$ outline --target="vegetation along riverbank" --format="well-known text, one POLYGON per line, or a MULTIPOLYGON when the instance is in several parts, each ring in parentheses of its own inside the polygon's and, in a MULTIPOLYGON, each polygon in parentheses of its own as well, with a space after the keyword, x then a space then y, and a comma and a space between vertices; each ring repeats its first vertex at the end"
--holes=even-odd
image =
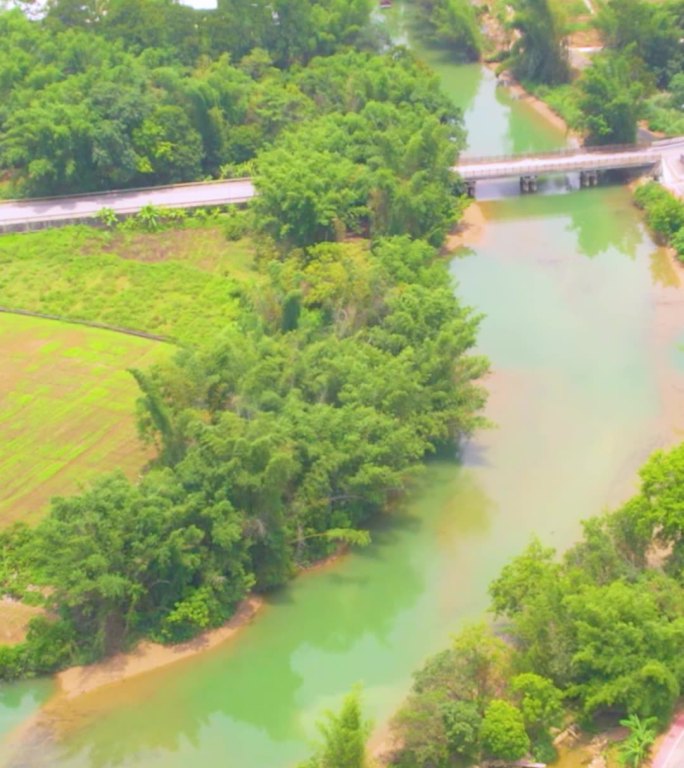
MULTIPOLYGON (((457 441, 480 424, 485 392, 477 383, 488 363, 473 353, 479 317, 454 297, 447 269, 437 252, 457 217, 459 186, 450 169, 464 138, 461 116, 439 89, 438 80, 405 49, 382 54, 344 49, 350 41, 374 47, 367 2, 346 10, 337 45, 303 52, 294 39, 281 51, 282 38, 243 50, 238 67, 219 57, 191 75, 167 62, 185 54, 186 40, 164 38, 163 65, 152 77, 182 102, 167 119, 178 129, 181 109, 189 109, 217 142, 229 106, 244 102, 243 120, 259 111, 251 97, 269 102, 270 139, 254 146, 254 178, 260 195, 247 213, 169 222, 153 210, 126 225, 91 233, 77 228, 2 238, 10 270, 2 303, 87 319, 110 319, 127 328, 161 332, 184 343, 175 356, 131 371, 140 391, 138 426, 153 458, 136 483, 116 473, 93 483, 79 495, 56 499, 35 528, 19 524, 1 531, 3 592, 46 607, 47 614, 30 622, 25 642, 0 650, 0 674, 6 679, 47 672, 129 649, 143 636, 162 642, 182 642, 229 619, 247 595, 278 588, 300 568, 329 555, 341 543, 366 544, 368 523, 398 500, 426 455, 457 441), (203 112, 186 87, 211 95, 216 107, 203 112), (108 300, 111 280, 122 289, 108 300)), ((78 76, 43 85, 53 109, 64 110, 64 125, 76 127, 69 103, 106 117, 87 78, 106 71, 98 98, 107 101, 105 84, 123 64, 141 74, 128 98, 148 104, 149 51, 112 23, 114 19, 70 18, 61 6, 36 23, 15 12, 2 13, 4 55, 38 45, 57 71, 69 65, 63 46, 52 44, 62 34, 69 51, 85 49, 94 61, 78 76), (72 99, 80 87, 86 100, 72 99)), ((39 164, 51 180, 33 174, 38 147, 20 149, 19 109, 8 113, 3 157, 26 190, 47 192, 115 183, 93 167, 73 172, 66 153, 39 164)), ((185 163, 192 129, 186 125, 182 144, 145 122, 172 109, 158 103, 136 127, 118 125, 139 169, 155 165, 142 159, 136 140, 164 134, 164 149, 185 163)), ((7 88, 10 99, 35 88, 35 59, 26 58, 7 88)), ((96 123, 77 162, 101 157, 96 123)))

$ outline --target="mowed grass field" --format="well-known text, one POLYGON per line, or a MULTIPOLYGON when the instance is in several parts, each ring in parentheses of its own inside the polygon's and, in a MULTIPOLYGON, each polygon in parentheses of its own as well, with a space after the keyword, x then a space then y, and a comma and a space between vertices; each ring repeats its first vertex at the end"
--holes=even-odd
POLYGON ((145 368, 173 353, 173 346, 122 334, 53 321, 0 313, 0 497, 0 526, 19 520, 34 522, 44 514, 52 496, 72 494, 96 476, 119 468, 133 478, 150 458, 150 451, 138 441, 135 423, 135 401, 138 394, 137 385, 126 369, 132 367, 145 368))

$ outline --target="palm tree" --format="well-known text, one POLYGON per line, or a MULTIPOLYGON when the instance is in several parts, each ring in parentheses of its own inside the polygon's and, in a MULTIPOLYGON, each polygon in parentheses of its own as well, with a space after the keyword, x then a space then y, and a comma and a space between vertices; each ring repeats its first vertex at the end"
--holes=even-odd
POLYGON ((631 768, 639 768, 645 760, 656 737, 656 718, 647 718, 642 721, 638 715, 632 714, 625 719, 620 720, 620 724, 628 728, 630 733, 626 740, 621 744, 620 757, 622 764, 631 768))

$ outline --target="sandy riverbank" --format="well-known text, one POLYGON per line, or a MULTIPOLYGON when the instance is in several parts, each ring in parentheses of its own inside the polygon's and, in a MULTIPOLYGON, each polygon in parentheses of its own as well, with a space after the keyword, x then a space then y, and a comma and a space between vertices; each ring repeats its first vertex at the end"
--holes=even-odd
POLYGON ((474 200, 465 210, 460 220, 454 230, 448 234, 446 241, 443 247, 443 252, 447 254, 451 253, 461 246, 473 245, 479 242, 483 238, 486 220, 481 207, 474 200))
MULTIPOLYGON (((517 81, 507 71, 504 87, 517 99, 526 103, 552 126, 564 132, 573 145, 580 145, 582 140, 581 136, 570 129, 565 120, 544 101, 530 93, 517 81)), ((496 65, 491 63, 484 64, 492 71, 496 73, 496 65)))
MULTIPOLYGON (((140 675, 145 674, 214 648, 227 641, 249 625, 265 605, 265 599, 257 595, 251 595, 242 602, 233 616, 227 623, 216 629, 207 631, 184 643, 173 645, 164 645, 148 641, 141 642, 133 651, 118 654, 91 665, 71 667, 57 674, 58 692, 56 696, 71 699, 111 684, 121 682, 140 675)), ((299 577, 326 569, 337 563, 348 551, 348 547, 341 547, 336 553, 300 571, 299 577)))
POLYGON ((177 662, 181 660, 216 647, 235 635, 239 630, 250 624, 265 603, 262 597, 251 596, 243 601, 232 618, 222 627, 208 631, 187 642, 171 646, 145 641, 139 644, 134 651, 119 654, 92 665, 73 667, 58 674, 56 678, 59 686, 58 695, 70 699, 110 684, 120 682, 177 662))

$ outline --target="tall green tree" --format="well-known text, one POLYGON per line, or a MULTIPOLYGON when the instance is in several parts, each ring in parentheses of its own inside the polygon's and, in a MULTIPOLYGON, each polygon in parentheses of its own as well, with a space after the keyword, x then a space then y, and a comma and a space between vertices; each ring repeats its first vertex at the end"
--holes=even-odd
POLYGON ((370 723, 362 718, 360 690, 355 690, 346 696, 338 713, 327 712, 324 720, 318 725, 322 738, 322 743, 314 756, 301 767, 304 768, 367 768, 366 742, 370 732, 370 723))
POLYGON ((514 761, 524 756, 530 748, 530 741, 525 729, 522 713, 515 706, 504 700, 496 699, 490 703, 485 712, 481 728, 481 735, 482 745, 487 755, 493 758, 508 761, 514 761))
POLYGON ((519 80, 555 85, 567 82, 570 77, 570 72, 565 37, 566 32, 563 18, 559 5, 552 0, 515 0, 514 5, 515 13, 512 25, 519 32, 519 36, 513 45, 511 51, 511 61, 514 74, 519 80))
POLYGON ((628 51, 627 53, 606 53, 595 57, 591 66, 585 70, 579 82, 580 90, 580 104, 584 117, 584 123, 587 134, 586 143, 594 145, 634 143, 636 139, 637 125, 640 103, 647 90, 644 81, 643 64, 628 51))

